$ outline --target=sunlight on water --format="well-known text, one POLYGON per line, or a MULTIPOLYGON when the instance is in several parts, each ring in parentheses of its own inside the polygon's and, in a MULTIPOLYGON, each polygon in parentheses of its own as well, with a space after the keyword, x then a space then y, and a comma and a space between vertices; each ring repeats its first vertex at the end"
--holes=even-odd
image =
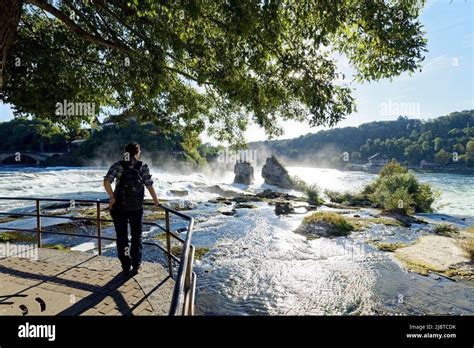
MULTIPOLYGON (((399 230, 395 227, 377 225, 367 232, 355 233, 346 238, 306 240, 303 236, 293 233, 304 218, 303 214, 276 216, 272 206, 259 202, 256 209, 237 209, 237 214, 231 217, 220 214, 217 209, 224 206, 206 202, 218 196, 205 188, 217 184, 224 190, 255 192, 272 187, 264 184, 260 168, 255 168, 255 184, 248 187, 232 184, 233 172, 183 175, 152 169, 155 187, 159 197, 165 199, 183 199, 201 202, 196 209, 186 211, 197 220, 192 243, 197 247, 206 247, 211 250, 201 259, 196 261, 195 268, 198 277, 196 301, 198 314, 298 314, 380 314, 384 313, 423 314, 473 314, 474 295, 469 285, 415 275, 404 271, 390 253, 381 252, 365 241, 372 239, 399 239, 403 241, 413 241, 425 232, 412 229, 399 230), (170 190, 186 190, 188 194, 181 198, 175 196, 170 190), (406 299, 402 304, 396 301, 401 295, 406 299)), ((79 198, 106 198, 101 182, 108 168, 0 168, 0 196, 79 198)), ((474 216, 474 176, 437 173, 417 173, 418 177, 441 191, 441 197, 434 205, 439 213, 474 216)), ((316 183, 321 189, 356 192, 375 179, 376 175, 363 172, 351 172, 320 168, 290 167, 288 171, 309 183, 316 183)), ((0 211, 12 210, 32 203, 0 201, 0 211)), ((86 250, 94 247, 89 240, 83 240, 75 249, 86 250)), ((112 257, 115 249, 112 244, 104 247, 112 257)), ((105 229, 103 234, 114 233, 112 229, 105 229)), ((50 222, 45 218, 42 223, 47 226, 50 222)), ((148 238, 156 232, 146 232, 148 238)), ((367 212, 357 211, 363 216, 367 212)))
MULTIPOLYGON (((372 312, 373 303, 372 292, 368 291, 375 282, 375 275, 370 268, 370 260, 361 249, 335 240, 323 239, 308 241, 304 237, 290 232, 301 222, 302 216, 276 218, 272 208, 266 206, 262 206, 256 210, 240 210, 239 222, 235 224, 230 221, 220 227, 216 233, 222 233, 223 237, 217 243, 217 248, 203 263, 204 273, 199 274, 200 281, 199 305, 203 313, 240 314, 343 314, 368 314, 372 312)), ((197 228, 196 234, 207 232, 197 228)))
POLYGON ((307 182, 312 184, 316 184, 323 190, 327 189, 342 192, 357 192, 363 189, 363 187, 375 179, 377 175, 363 172, 357 172, 341 171, 336 169, 301 167, 288 167, 289 174, 298 177, 307 182))
MULTIPOLYGON (((429 183, 434 189, 439 191, 441 195, 434 205, 435 211, 440 213, 462 215, 469 215, 474 216, 474 175, 469 175, 438 173, 416 173, 421 182, 429 183)), ((309 183, 316 183, 323 191, 327 189, 342 192, 357 192, 362 190, 364 186, 376 179, 376 174, 362 172, 342 171, 335 169, 300 167, 288 167, 289 175, 295 175, 309 183)))

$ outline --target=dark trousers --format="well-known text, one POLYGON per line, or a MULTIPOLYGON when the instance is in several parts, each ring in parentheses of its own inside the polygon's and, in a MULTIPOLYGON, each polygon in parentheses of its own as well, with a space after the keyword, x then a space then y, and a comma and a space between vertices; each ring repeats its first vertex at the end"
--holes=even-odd
POLYGON ((142 258, 142 251, 143 247, 142 242, 142 231, 143 223, 142 225, 143 209, 131 212, 126 212, 118 208, 113 208, 109 211, 114 222, 117 238, 117 246, 118 256, 124 270, 128 270, 130 267, 137 268, 140 266, 142 258), (128 224, 130 224, 131 236, 131 245, 129 248, 128 231, 128 224))

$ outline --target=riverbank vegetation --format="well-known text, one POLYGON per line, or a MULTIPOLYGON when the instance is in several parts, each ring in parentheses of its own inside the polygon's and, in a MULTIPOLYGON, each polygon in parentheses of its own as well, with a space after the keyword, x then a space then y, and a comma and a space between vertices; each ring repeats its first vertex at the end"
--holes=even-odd
MULTIPOLYGON (((251 143, 250 148, 265 150, 269 148, 287 163, 300 162, 342 168, 351 163, 365 163, 367 158, 376 153, 380 153, 389 158, 395 158, 406 166, 418 166, 421 160, 440 164, 442 168, 464 170, 474 166, 474 110, 457 112, 425 122, 401 117, 395 121, 385 121, 363 124, 357 128, 353 127, 339 128, 299 137, 294 139, 251 143), (313 148, 330 149, 319 155, 313 148), (360 145, 363 138, 365 143, 360 145)), ((0 151, 65 152, 61 157, 51 157, 44 162, 43 166, 75 166, 97 164, 108 158, 115 158, 122 150, 122 145, 130 141, 140 139, 145 155, 157 165, 168 163, 186 163, 193 166, 198 166, 215 161, 223 147, 200 143, 197 133, 191 137, 175 132, 166 132, 151 122, 140 123, 133 119, 123 118, 110 118, 106 126, 94 125, 89 129, 59 126, 50 120, 31 119, 20 117, 7 122, 0 122, 0 137, 6 140, 0 144, 0 151), (70 145, 74 140, 83 140, 80 146, 70 145)), ((295 178, 296 188, 299 181, 295 178)), ((351 197, 357 200, 361 197, 351 197)))
POLYGON ((390 159, 394 158, 406 166, 419 166, 421 160, 436 163, 446 168, 459 169, 474 167, 474 110, 466 110, 428 120, 421 120, 400 116, 397 120, 372 122, 363 124, 357 127, 346 127, 320 131, 314 134, 310 133, 293 139, 256 142, 250 144, 250 148, 270 151, 281 158, 287 164, 304 163, 308 165, 344 168, 350 163, 365 164, 370 156, 379 153, 390 159))
POLYGON ((406 215, 410 215, 416 213, 424 213, 432 211, 432 205, 438 195, 428 184, 420 183, 415 174, 395 161, 392 161, 385 165, 379 173, 378 178, 372 183, 368 185, 360 193, 340 193, 332 191, 325 191, 331 202, 352 206, 368 206, 379 207, 387 211, 406 215))
POLYGON ((219 147, 215 147, 208 144, 202 144, 198 138, 185 138, 182 134, 174 133, 165 133, 158 127, 150 123, 139 123, 134 120, 126 120, 115 123, 111 121, 105 126, 97 126, 87 129, 61 127, 48 120, 29 119, 25 117, 19 117, 7 122, 0 122, 0 138, 5 140, 0 143, 0 151, 13 153, 20 152, 50 153, 55 152, 63 155, 48 158, 39 164, 43 166, 66 166, 103 165, 113 159, 119 160, 125 144, 132 141, 139 141, 143 149, 143 153, 145 158, 158 166, 166 164, 187 164, 194 167, 199 166, 215 159, 218 155, 219 147), (74 143, 77 139, 81 143, 74 143))

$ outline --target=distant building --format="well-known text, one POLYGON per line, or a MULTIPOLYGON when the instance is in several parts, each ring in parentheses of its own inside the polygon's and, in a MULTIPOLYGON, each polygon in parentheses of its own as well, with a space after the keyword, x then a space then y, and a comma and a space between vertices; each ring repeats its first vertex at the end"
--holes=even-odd
POLYGON ((388 157, 384 154, 377 153, 372 156, 368 158, 368 166, 383 166, 389 162, 388 157))
POLYGON ((420 169, 433 169, 441 167, 441 165, 436 163, 429 162, 424 160, 421 160, 420 163, 420 169))

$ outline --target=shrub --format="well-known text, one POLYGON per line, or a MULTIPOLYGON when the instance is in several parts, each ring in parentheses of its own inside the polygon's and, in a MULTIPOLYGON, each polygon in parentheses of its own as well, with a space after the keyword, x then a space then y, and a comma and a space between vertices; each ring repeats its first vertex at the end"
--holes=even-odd
POLYGON ((460 231, 456 227, 450 224, 445 223, 441 223, 436 225, 432 228, 435 233, 449 236, 453 234, 456 234, 460 231))
POLYGON ((396 174, 403 174, 408 173, 408 169, 407 168, 402 166, 401 164, 394 160, 393 160, 387 164, 380 170, 379 175, 380 178, 393 175, 396 174))
POLYGON ((462 248, 466 251, 469 256, 471 260, 474 260, 474 226, 472 226, 468 228, 464 231, 463 239, 462 237, 459 241, 459 242, 462 248))
POLYGON ((307 202, 310 204, 314 205, 319 206, 324 203, 324 202, 320 196, 320 189, 318 185, 317 184, 313 184, 309 185, 304 181, 297 176, 293 176, 291 179, 293 188, 296 190, 299 190, 304 192, 307 198, 307 202))
POLYGON ((44 244, 43 243, 42 248, 46 248, 51 249, 65 251, 70 251, 70 248, 63 245, 57 244, 44 244))
POLYGON ((363 193, 359 193, 353 194, 348 192, 342 193, 334 191, 328 190, 323 191, 329 198, 331 202, 348 205, 355 206, 364 206, 371 205, 367 195, 363 193))
POLYGON ((349 222, 342 216, 338 214, 331 212, 316 212, 311 215, 304 218, 303 223, 306 224, 315 224, 320 222, 324 222, 330 225, 336 233, 332 233, 335 235, 347 235, 350 231, 354 230, 354 226, 349 222))
POLYGON ((415 210, 414 207, 414 202, 411 195, 408 192, 406 188, 402 187, 396 189, 392 191, 384 185, 380 185, 372 196, 372 199, 386 210, 391 211, 396 211, 401 212, 405 214, 413 214, 415 210))
POLYGON ((306 187, 305 192, 306 195, 309 203, 313 205, 320 206, 323 202, 323 201, 320 197, 320 190, 318 186, 319 185, 313 184, 306 187))
POLYGON ((375 243, 375 245, 378 249, 382 251, 393 252, 398 249, 401 248, 405 247, 408 245, 405 243, 388 243, 378 242, 380 243, 375 243))
POLYGON ((13 242, 28 243, 37 241, 36 240, 36 234, 34 233, 15 231, 7 231, 3 232, 0 232, 0 243, 13 242))
POLYGON ((469 256, 471 260, 474 260, 474 237, 470 236, 470 237, 463 239, 460 240, 461 247, 466 251, 469 256))
POLYGON ((377 179, 374 183, 370 184, 364 189, 363 193, 368 195, 373 202, 390 211, 397 211, 406 214, 412 214, 416 212, 432 212, 431 206, 438 194, 434 193, 429 185, 425 184, 419 183, 415 175, 397 162, 393 160, 382 168, 377 179))
POLYGON ((307 189, 308 185, 306 182, 297 176, 294 176, 290 178, 291 180, 292 188, 296 190, 303 191, 303 192, 307 189))

